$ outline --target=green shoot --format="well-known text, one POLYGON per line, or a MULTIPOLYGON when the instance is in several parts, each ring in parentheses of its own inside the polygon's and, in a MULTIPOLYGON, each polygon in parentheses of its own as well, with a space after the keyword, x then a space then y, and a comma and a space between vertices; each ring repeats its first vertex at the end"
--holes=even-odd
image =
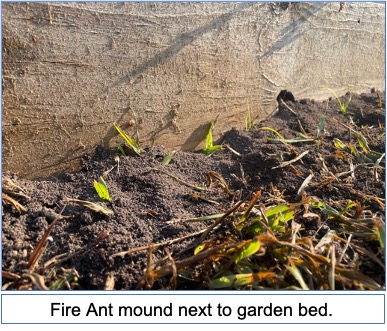
POLYGON ((216 123, 217 119, 218 119, 219 115, 218 115, 215 120, 211 122, 206 138, 206 145, 204 149, 201 151, 209 155, 210 155, 222 149, 222 146, 220 145, 213 145, 213 139, 212 132, 216 123))
POLYGON ((328 88, 328 90, 332 92, 339 104, 340 108, 340 113, 342 114, 346 114, 349 104, 352 98, 352 94, 351 93, 349 97, 344 104, 340 97, 338 97, 336 93, 332 90, 328 88))
POLYGON ((316 137, 316 139, 318 139, 323 131, 326 117, 325 113, 320 119, 319 124, 317 128, 316 137))
POLYGON ((266 227, 273 231, 280 232, 285 232, 285 227, 288 222, 294 218, 294 212, 295 214, 294 208, 284 204, 282 204, 270 208, 267 210, 264 217, 261 215, 254 219, 248 227, 247 232, 252 233, 256 235, 260 234, 266 231, 266 227))
POLYGON ((375 231, 377 234, 380 245, 382 249, 383 250, 384 250, 386 237, 385 228, 385 223, 381 220, 383 219, 375 219, 374 226, 375 231))
POLYGON ((373 169, 374 177, 377 182, 378 180, 378 173, 377 171, 380 164, 380 163, 385 156, 385 153, 383 153, 376 161, 374 164, 373 169))
POLYGON ((103 178, 102 175, 99 179, 99 182, 95 181, 94 182, 94 186, 99 196, 102 200, 105 200, 111 202, 106 183, 103 178))
POLYGON ((251 285, 267 279, 272 279, 276 277, 275 273, 271 272, 263 271, 264 272, 238 274, 226 275, 216 279, 210 281, 208 284, 209 289, 215 289, 228 288, 233 287, 237 289, 247 285, 251 285))
POLYGON ((348 146, 340 140, 336 138, 334 138, 333 141, 335 147, 339 150, 343 150, 347 148, 348 148, 348 146))
POLYGON ((259 251, 260 247, 261 247, 261 243, 257 237, 255 237, 255 238, 244 243, 242 247, 238 249, 239 250, 235 253, 234 258, 236 264, 238 263, 245 258, 259 251))
POLYGON ((245 120, 245 130, 248 131, 252 129, 253 125, 253 123, 251 115, 251 109, 249 103, 247 106, 247 114, 245 120))
POLYGON ((175 155, 176 153, 176 151, 174 150, 166 156, 163 160, 162 162, 164 165, 168 165, 171 161, 175 155))
POLYGON ((324 214, 329 215, 327 216, 331 219, 337 218, 335 219, 346 219, 346 217, 341 213, 332 207, 327 204, 323 202, 312 202, 309 204, 313 207, 316 207, 320 209, 324 214))
POLYGON ((368 145, 366 138, 360 133, 357 134, 357 139, 360 146, 363 150, 366 154, 367 153, 371 152, 371 150, 368 145))
POLYGON ((67 284, 68 284, 72 282, 78 283, 78 278, 77 276, 72 274, 69 274, 64 277, 59 279, 52 284, 49 288, 51 290, 63 290, 67 289, 67 284))
POLYGON ((285 139, 279 132, 272 128, 268 127, 262 127, 258 129, 261 130, 267 130, 272 132, 276 134, 279 138, 280 139, 268 138, 268 140, 272 143, 282 143, 287 146, 287 145, 296 143, 305 142, 310 142, 314 141, 314 139, 306 137, 306 136, 300 133, 298 133, 298 137, 297 137, 293 139, 285 139))
POLYGON ((118 150, 123 156, 127 156, 121 144, 117 143, 116 145, 118 150))
POLYGON ((136 155, 140 155, 143 150, 142 150, 138 144, 138 143, 131 139, 128 135, 124 133, 118 125, 119 124, 114 123, 114 125, 119 134, 121 135, 128 144, 130 148, 136 155))
POLYGON ((282 141, 286 140, 285 139, 279 132, 272 128, 268 127, 262 127, 258 129, 261 130, 267 130, 271 131, 277 135, 280 139, 282 141))
POLYGON ((288 270, 297 281, 300 285, 303 290, 309 290, 309 289, 305 282, 301 273, 297 267, 291 259, 289 259, 289 262, 290 266, 286 266, 286 267, 288 270))

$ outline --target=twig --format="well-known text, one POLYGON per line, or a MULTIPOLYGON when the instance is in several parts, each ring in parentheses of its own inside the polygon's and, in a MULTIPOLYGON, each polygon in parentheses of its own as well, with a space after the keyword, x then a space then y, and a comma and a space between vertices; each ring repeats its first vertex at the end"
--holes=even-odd
POLYGON ((151 170, 158 172, 159 172, 168 176, 174 179, 180 183, 185 185, 197 191, 209 191, 211 190, 197 186, 194 185, 184 181, 181 179, 170 173, 160 169, 156 168, 151 168, 151 170))
POLYGON ((297 201, 302 199, 301 198, 301 197, 306 188, 309 184, 314 175, 313 172, 310 172, 310 173, 306 179, 304 180, 299 189, 297 192, 296 199, 297 201))
MULTIPOLYGON (((192 237, 196 236, 206 231, 206 229, 181 237, 155 244, 153 244, 153 248, 172 244, 183 240, 192 237)), ((130 250, 117 253, 110 255, 113 257, 120 256, 122 257, 128 254, 132 254, 141 251, 145 250, 149 248, 149 245, 145 246, 143 246, 131 249, 130 250)))
POLYGON ((291 164, 294 163, 299 160, 303 157, 310 152, 309 150, 307 151, 305 151, 299 155, 295 158, 289 161, 281 163, 279 166, 272 167, 271 169, 273 169, 282 168, 291 164))
POLYGON ((336 259, 336 255, 334 242, 333 241, 330 243, 331 255, 331 268, 329 276, 330 286, 331 286, 331 290, 335 290, 335 275, 336 259))
POLYGON ((10 203, 20 212, 27 212, 28 210, 27 208, 22 205, 17 201, 6 194, 4 193, 2 193, 2 200, 6 201, 10 203))
POLYGON ((112 273, 109 273, 106 279, 104 287, 104 290, 114 290, 115 282, 114 277, 112 273))
POLYGON ((219 213, 221 214, 217 214, 199 217, 190 218, 178 219, 172 219, 168 221, 164 222, 167 224, 171 224, 183 222, 203 222, 209 220, 217 219, 224 216, 226 214, 224 213, 219 213))
POLYGON ((232 153, 240 157, 242 156, 240 153, 233 149, 230 145, 226 144, 223 144, 223 146, 230 150, 232 153))
POLYGON ((296 112, 293 110, 280 98, 281 103, 290 111, 296 116, 298 116, 296 112))
POLYGON ((52 222, 39 241, 37 245, 34 249, 30 256, 27 267, 29 270, 33 270, 36 264, 47 246, 46 243, 47 239, 52 231, 55 225, 60 219, 61 215, 66 207, 68 205, 65 205, 60 212, 54 221, 52 222))
POLYGON ((339 265, 340 264, 345 255, 346 252, 349 246, 352 236, 352 234, 350 234, 350 235, 341 254, 338 260, 339 265))

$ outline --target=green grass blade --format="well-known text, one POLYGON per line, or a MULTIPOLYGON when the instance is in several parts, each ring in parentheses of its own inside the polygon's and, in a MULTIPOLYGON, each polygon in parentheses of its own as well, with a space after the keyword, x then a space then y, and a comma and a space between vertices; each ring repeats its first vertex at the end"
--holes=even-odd
POLYGON ((333 141, 334 145, 338 150, 342 150, 347 148, 347 145, 340 140, 336 138, 334 138, 333 141))
POLYGON ((309 289, 304 280, 301 273, 292 260, 289 260, 290 266, 286 266, 286 267, 288 270, 293 276, 297 281, 303 290, 309 290, 309 289))
POLYGON ((128 144, 130 148, 136 155, 140 155, 143 150, 141 149, 139 145, 126 134, 124 133, 118 125, 119 124, 114 123, 114 125, 117 131, 123 138, 128 144))
POLYGON ((221 277, 210 281, 208 285, 209 289, 216 289, 227 288, 231 287, 235 283, 237 275, 226 275, 228 276, 223 276, 221 277))
POLYGON ((219 116, 219 114, 215 119, 215 120, 211 122, 206 138, 206 143, 205 148, 202 149, 202 153, 203 152, 207 154, 212 154, 222 149, 222 146, 220 145, 213 145, 213 137, 212 133, 215 125, 219 116))
POLYGON ((344 216, 338 211, 334 208, 325 203, 320 201, 321 202, 314 202, 308 203, 313 207, 321 208, 319 209, 325 214, 332 217, 340 219, 346 219, 346 217, 344 216))
POLYGON ((345 114, 347 110, 352 98, 352 94, 350 94, 350 96, 346 101, 344 104, 341 99, 341 98, 337 96, 337 95, 332 89, 328 88, 327 88, 335 97, 339 104, 340 109, 340 113, 345 114))
POLYGON ((350 96, 347 100, 344 105, 344 113, 347 111, 349 104, 350 103, 352 98, 352 94, 350 94, 350 96))
POLYGON ((275 144, 279 143, 283 143, 292 144, 304 142, 311 142, 315 140, 311 138, 307 138, 297 137, 299 138, 289 139, 280 139, 268 138, 268 139, 271 143, 275 143, 275 144))
POLYGON ((249 103, 247 106, 247 114, 245 120, 245 130, 248 131, 252 129, 253 125, 253 123, 251 115, 251 109, 249 103))
POLYGON ((258 238, 256 236, 254 239, 250 240, 241 248, 238 251, 234 256, 235 261, 236 265, 238 263, 245 258, 249 256, 250 256, 260 250, 261 244, 258 238))
POLYGON ((267 279, 272 279, 276 277, 275 273, 271 272, 259 272, 255 273, 251 273, 237 274, 226 275, 216 279, 211 280, 208 285, 209 289, 217 289, 234 287, 237 288, 267 279))
POLYGON ((67 289, 66 284, 67 282, 67 284, 71 282, 77 282, 79 278, 72 274, 69 274, 64 278, 59 279, 52 284, 49 288, 51 290, 63 290, 67 289))
POLYGON ((320 119, 319 124, 317 128, 316 137, 316 139, 318 139, 323 131, 326 117, 324 114, 320 119))
POLYGON ((266 216, 269 222, 269 226, 271 230, 275 231, 279 231, 283 230, 285 224, 289 222, 290 220, 294 218, 294 210, 290 208, 286 205, 279 205, 275 207, 270 209, 266 212, 266 216))
POLYGON ((121 144, 117 143, 116 145, 118 150, 123 156, 127 156, 121 144))
POLYGON ((374 228, 377 234, 381 248, 384 250, 386 238, 385 227, 385 223, 380 219, 381 220, 376 219, 374 224, 374 228))
POLYGON ((279 132, 272 128, 268 127, 262 127, 257 130, 266 130, 270 131, 274 133, 279 137, 281 141, 284 141, 285 139, 279 132))
POLYGON ((360 146, 363 150, 366 154, 367 153, 371 152, 371 150, 368 145, 366 138, 360 133, 357 134, 357 139, 360 146))
POLYGON ((220 115, 218 115, 215 120, 211 122, 209 130, 206 137, 206 145, 205 149, 210 148, 213 146, 213 139, 212 132, 219 116, 220 115))
POLYGON ((94 181, 94 186, 100 198, 107 201, 111 202, 111 201, 106 183, 103 178, 102 175, 100 178, 99 176, 99 181, 94 181))
POLYGON ((222 146, 220 145, 214 145, 216 146, 212 146, 208 148, 204 148, 202 151, 207 154, 212 154, 216 152, 221 150, 222 148, 222 146))
POLYGON ((163 160, 162 162, 164 165, 168 165, 176 154, 176 151, 174 150, 166 156, 163 160))

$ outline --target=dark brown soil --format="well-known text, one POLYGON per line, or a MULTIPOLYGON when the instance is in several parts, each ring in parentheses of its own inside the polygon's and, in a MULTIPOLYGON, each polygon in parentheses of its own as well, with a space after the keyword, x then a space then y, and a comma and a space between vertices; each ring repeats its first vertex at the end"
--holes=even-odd
MULTIPOLYGON (((376 179, 373 165, 357 166, 353 175, 350 171, 350 160, 356 166, 360 161, 348 151, 337 152, 333 142, 335 137, 346 144, 356 145, 359 152, 363 152, 358 143, 356 132, 360 132, 367 139, 370 150, 381 153, 385 152, 384 111, 378 105, 379 98, 375 92, 353 96, 346 114, 340 114, 337 100, 318 102, 311 100, 293 101, 285 96, 287 106, 280 104, 278 112, 270 118, 248 131, 229 130, 221 141, 242 155, 237 155, 225 147, 221 152, 210 156, 200 153, 178 152, 169 165, 162 164, 162 160, 170 152, 162 147, 146 148, 141 157, 125 157, 116 150, 97 148, 96 154, 83 156, 81 171, 59 177, 33 181, 17 178, 9 174, 2 174, 24 190, 29 199, 7 192, 28 209, 21 213, 12 204, 3 202, 2 233, 2 271, 14 274, 3 277, 3 286, 9 289, 36 288, 37 284, 19 276, 25 274, 30 255, 55 217, 65 205, 63 215, 68 217, 58 221, 55 225, 42 255, 34 270, 38 274, 43 275, 47 286, 70 271, 79 275, 77 283, 69 284, 74 289, 104 289, 107 279, 113 279, 114 289, 136 289, 147 268, 148 249, 123 256, 112 256, 113 254, 190 235, 209 226, 214 221, 198 222, 167 222, 174 219, 185 219, 225 212, 241 199, 246 198, 258 190, 263 191, 258 204, 268 204, 276 194, 287 203, 298 202, 297 191, 311 171, 314 175, 304 193, 337 208, 349 200, 358 202, 371 215, 385 215, 383 206, 385 195, 384 157, 380 162, 376 179), (295 132, 304 132, 314 139, 322 114, 326 114, 324 130, 315 141, 292 144, 294 150, 281 143, 273 144, 267 138, 278 138, 272 131, 256 129, 270 126, 287 139, 296 137, 295 132), (104 177, 113 203, 100 201, 92 182, 115 165, 119 156, 119 172, 116 167, 104 177), (115 214, 107 216, 76 204, 67 202, 68 198, 96 202, 112 210, 115 214), (167 174, 153 169, 160 169, 190 184, 207 188, 211 187, 211 192, 198 192, 167 174), (43 269, 44 264, 55 256, 67 257, 75 252, 73 256, 51 268, 43 269), (215 172, 225 180, 232 194, 228 194, 215 176, 210 183, 209 174, 215 172), (310 152, 291 165, 273 169, 283 162, 291 160, 305 151, 310 152), (98 235, 108 231, 109 237, 97 244, 93 244, 98 235), (345 172, 338 181, 326 180, 345 172), (201 198, 218 202, 218 204, 209 203, 201 198)), ((166 256, 165 246, 176 260, 192 255, 199 236, 193 236, 179 242, 154 248, 153 263, 166 256)), ((302 227, 303 237, 313 238, 314 244, 337 225, 324 215, 319 223, 307 222, 300 216, 295 219, 302 227)), ((360 271, 384 287, 384 269, 367 256, 361 256, 360 271)), ((176 289, 206 289, 206 279, 199 277, 193 282, 178 276, 176 289)), ((351 241, 365 248, 384 262, 384 256, 376 244, 355 236, 351 241)), ((210 236, 235 231, 230 223, 212 232, 210 236)), ((154 283, 153 288, 168 288, 169 276, 154 283)))

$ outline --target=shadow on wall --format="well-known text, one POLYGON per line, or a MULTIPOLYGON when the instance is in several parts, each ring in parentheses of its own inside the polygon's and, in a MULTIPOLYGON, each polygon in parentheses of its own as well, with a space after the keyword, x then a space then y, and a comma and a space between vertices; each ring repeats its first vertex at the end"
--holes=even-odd
MULTIPOLYGON (((107 88, 102 94, 107 94, 110 88, 129 82, 131 78, 136 77, 140 75, 149 69, 156 66, 179 53, 183 48, 191 44, 191 43, 205 34, 215 29, 222 27, 226 22, 230 20, 236 15, 240 13, 254 5, 254 3, 242 3, 231 11, 218 17, 210 22, 187 33, 184 33, 175 38, 169 47, 141 65, 135 68, 123 77, 107 88)), ((202 138, 206 125, 197 128, 182 146, 182 150, 192 150, 205 138, 206 134, 204 134, 204 138, 202 138), (189 142, 190 138, 194 141, 189 142)), ((107 145, 111 139, 117 135, 116 131, 113 125, 112 125, 103 139, 104 145, 107 145)), ((116 120, 119 123, 126 114, 125 111, 121 117, 116 120)))
POLYGON ((308 21, 308 19, 324 7, 326 6, 326 3, 320 2, 315 3, 311 3, 309 7, 300 18, 295 21, 291 24, 286 27, 280 32, 278 40, 270 47, 268 51, 267 51, 259 57, 259 60, 266 58, 290 44, 292 44, 306 32, 305 28, 302 32, 298 32, 304 23, 308 21))

